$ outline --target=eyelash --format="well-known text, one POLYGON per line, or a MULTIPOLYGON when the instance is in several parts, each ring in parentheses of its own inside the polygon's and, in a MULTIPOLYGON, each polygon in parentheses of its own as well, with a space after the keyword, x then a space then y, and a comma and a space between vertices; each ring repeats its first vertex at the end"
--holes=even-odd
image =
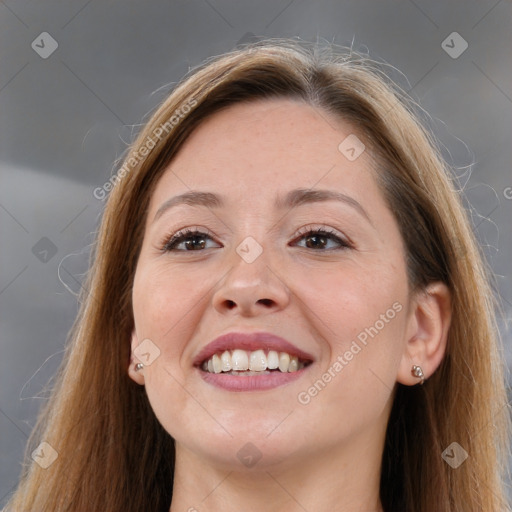
MULTIPOLYGON (((159 245, 160 248, 163 253, 172 252, 201 252, 201 250, 196 251, 178 250, 174 249, 175 246, 193 236, 204 235, 213 240, 213 237, 208 230, 201 231, 194 228, 185 228, 174 234, 167 234, 161 241, 159 245)), ((341 247, 334 249, 322 249, 318 250, 312 249, 316 252, 325 252, 337 250, 344 250, 354 248, 353 244, 347 240, 340 237, 336 234, 336 232, 328 228, 314 228, 309 227, 300 229, 294 241, 315 234, 329 239, 339 243, 341 247)))

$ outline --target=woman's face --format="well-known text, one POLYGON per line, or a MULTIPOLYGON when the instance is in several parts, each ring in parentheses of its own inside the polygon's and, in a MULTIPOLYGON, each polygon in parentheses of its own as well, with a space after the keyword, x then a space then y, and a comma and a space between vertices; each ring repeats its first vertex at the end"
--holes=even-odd
POLYGON ((134 331, 131 348, 146 367, 131 377, 144 385, 157 418, 176 441, 177 452, 225 466, 292 464, 311 456, 324 456, 361 447, 369 453, 380 446, 383 439, 399 367, 409 335, 408 291, 403 243, 397 225, 374 179, 369 152, 361 150, 350 126, 303 103, 282 99, 234 105, 208 119, 190 136, 157 185, 150 202, 144 238, 133 287, 134 331), (172 198, 195 190, 218 196, 218 202, 166 204, 172 198), (219 335, 234 333, 256 334, 248 345, 235 338, 225 344, 207 347, 219 335), (292 347, 275 343, 262 333, 270 333, 286 340, 292 347), (246 358, 255 372, 248 375, 228 368, 246 368, 246 358), (209 371, 202 369, 202 362, 215 352, 209 371), (172 236, 185 229, 185 238, 169 243, 172 236), (340 199, 323 197, 336 192, 340 199), (288 203, 289 194, 298 201, 288 203))

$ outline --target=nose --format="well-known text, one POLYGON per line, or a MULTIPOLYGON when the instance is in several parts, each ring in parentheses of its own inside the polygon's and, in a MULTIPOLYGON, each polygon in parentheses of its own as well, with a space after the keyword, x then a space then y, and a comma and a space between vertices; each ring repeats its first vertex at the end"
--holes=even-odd
POLYGON ((290 291, 280 270, 273 266, 264 252, 254 261, 249 264, 236 254, 233 260, 232 265, 218 285, 213 297, 213 305, 216 310, 223 314, 229 313, 249 317, 276 312, 286 307, 290 300, 290 291))

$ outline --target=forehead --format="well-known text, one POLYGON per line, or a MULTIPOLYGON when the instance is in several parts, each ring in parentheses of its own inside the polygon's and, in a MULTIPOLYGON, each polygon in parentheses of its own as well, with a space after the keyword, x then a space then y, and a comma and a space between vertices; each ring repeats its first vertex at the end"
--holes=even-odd
POLYGON ((278 191, 285 192, 292 188, 332 188, 358 195, 378 192, 371 173, 372 161, 367 150, 354 160, 350 160, 343 151, 347 140, 352 142, 360 139, 351 125, 318 108, 297 100, 283 99, 272 99, 232 105, 204 120, 189 137, 163 175, 156 187, 152 199, 152 210, 156 203, 166 199, 170 193, 184 193, 191 189, 209 189, 221 193, 229 189, 233 197, 250 201, 268 195, 274 197, 278 191))

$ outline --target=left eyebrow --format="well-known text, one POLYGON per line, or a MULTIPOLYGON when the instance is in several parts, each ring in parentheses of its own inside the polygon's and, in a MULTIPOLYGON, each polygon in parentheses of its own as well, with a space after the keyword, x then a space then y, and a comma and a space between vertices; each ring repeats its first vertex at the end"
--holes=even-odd
POLYGON ((368 214, 361 204, 355 199, 347 195, 337 191, 317 189, 318 190, 308 189, 294 189, 286 194, 283 200, 279 196, 276 200, 276 206, 278 209, 293 208, 305 204, 329 201, 336 201, 344 203, 350 206, 354 209, 361 215, 373 226, 373 224, 368 214))
MULTIPOLYGON (((320 202, 331 201, 336 201, 344 203, 352 207, 368 221, 373 227, 373 223, 369 215, 359 202, 350 196, 337 191, 329 190, 320 190, 300 189, 301 188, 289 191, 284 198, 277 197, 275 201, 276 208, 281 210, 286 209, 290 209, 302 205, 320 202)), ((224 197, 210 192, 202 191, 190 191, 166 200, 159 208, 156 213, 153 222, 160 218, 164 213, 172 208, 182 204, 186 204, 192 206, 201 206, 218 209, 223 207, 225 203, 224 197)))

